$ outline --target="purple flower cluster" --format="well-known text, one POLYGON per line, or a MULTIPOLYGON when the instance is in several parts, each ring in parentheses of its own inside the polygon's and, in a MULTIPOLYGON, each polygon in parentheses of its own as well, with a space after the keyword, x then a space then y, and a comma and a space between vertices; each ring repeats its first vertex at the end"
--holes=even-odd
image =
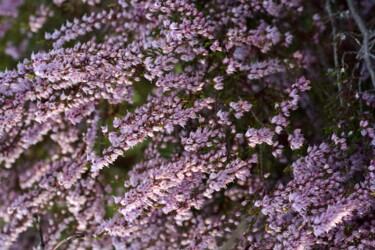
MULTIPOLYGON (((55 31, 49 29, 49 19, 70 2, 62 0, 53 0, 54 5, 40 5, 30 17, 24 45, 41 30, 47 29, 45 50, 35 51, 14 68, 0 73, 0 249, 22 249, 28 247, 55 249, 62 241, 67 249, 228 249, 372 249, 375 245, 375 163, 374 96, 364 83, 362 93, 354 93, 348 79, 333 105, 324 99, 336 93, 335 86, 320 86, 316 81, 326 77, 318 59, 323 55, 311 52, 312 44, 305 40, 307 35, 324 40, 324 17, 306 1, 294 0, 173 1, 121 0, 107 5, 107 1, 81 0, 89 12, 80 18, 68 19, 55 31), (334 122, 322 116, 335 113, 319 111, 326 104, 338 109, 334 122), (314 21, 314 25, 306 25, 305 20, 314 21)), ((16 17, 21 1, 0 1, 0 16, 16 17)), ((24 54, 10 42, 5 53, 17 59, 24 54)), ((0 22, 0 37, 3 30, 0 22)))

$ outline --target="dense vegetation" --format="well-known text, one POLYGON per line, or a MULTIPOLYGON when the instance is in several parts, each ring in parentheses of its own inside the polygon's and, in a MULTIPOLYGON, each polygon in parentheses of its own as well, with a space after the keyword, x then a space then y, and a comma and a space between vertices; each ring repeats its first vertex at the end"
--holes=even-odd
POLYGON ((374 120, 375 96, 375 20, 371 14, 375 9, 374 0, 319 1, 285 0, 174 0, 160 1, 138 0, 0 0, 0 190, 0 249, 342 249, 375 249, 375 143, 374 120))

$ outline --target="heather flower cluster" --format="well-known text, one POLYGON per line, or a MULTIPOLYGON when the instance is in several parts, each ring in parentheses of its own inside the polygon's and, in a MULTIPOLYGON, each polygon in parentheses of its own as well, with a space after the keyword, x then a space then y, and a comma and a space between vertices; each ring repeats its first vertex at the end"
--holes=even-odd
POLYGON ((375 248, 375 120, 374 25, 366 9, 375 7, 370 1, 325 1, 221 0, 199 1, 100 0, 0 1, 0 53, 4 59, 0 66, 0 249, 371 249, 375 248))

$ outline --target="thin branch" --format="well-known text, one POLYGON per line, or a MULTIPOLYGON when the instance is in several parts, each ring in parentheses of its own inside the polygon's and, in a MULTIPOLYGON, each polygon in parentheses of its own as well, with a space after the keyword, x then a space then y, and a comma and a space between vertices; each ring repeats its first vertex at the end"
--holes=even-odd
POLYGON ((40 244, 41 249, 43 250, 45 249, 45 245, 43 233, 42 227, 41 216, 39 215, 34 215, 34 218, 36 221, 37 228, 39 236, 40 244))
POLYGON ((363 37, 363 56, 366 66, 367 69, 370 74, 372 83, 375 90, 375 73, 372 67, 371 62, 370 56, 369 39, 369 33, 362 19, 359 15, 354 5, 352 0, 347 0, 347 2, 348 6, 353 18, 357 25, 363 37))
POLYGON ((341 106, 343 105, 343 101, 341 97, 342 88, 340 76, 340 71, 338 70, 339 66, 339 63, 337 51, 337 32, 335 22, 333 16, 331 7, 330 2, 330 0, 327 0, 326 2, 325 9, 328 15, 328 16, 331 26, 333 41, 333 48, 334 64, 336 71, 336 75, 339 93, 340 104, 341 106))
POLYGON ((75 234, 74 234, 59 242, 53 249, 53 250, 57 250, 60 246, 69 241, 77 238, 81 238, 85 236, 84 235, 83 233, 77 233, 75 234))
POLYGON ((41 248, 44 249, 45 247, 44 238, 42 229, 41 225, 41 221, 39 224, 39 233, 41 248))
POLYGON ((246 217, 242 219, 242 220, 235 231, 234 231, 232 235, 228 240, 228 241, 223 244, 219 249, 222 250, 226 250, 233 249, 233 245, 234 246, 237 239, 242 236, 245 231, 247 230, 249 222, 247 221, 247 217, 246 217))

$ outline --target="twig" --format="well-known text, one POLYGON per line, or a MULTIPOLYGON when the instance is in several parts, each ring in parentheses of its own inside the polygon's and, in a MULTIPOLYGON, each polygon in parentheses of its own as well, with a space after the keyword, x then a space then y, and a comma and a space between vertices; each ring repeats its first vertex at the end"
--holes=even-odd
POLYGON ((343 101, 341 97, 342 88, 340 76, 340 71, 338 70, 339 66, 339 63, 337 51, 337 40, 336 42, 337 36, 337 32, 335 22, 333 16, 331 7, 330 2, 330 0, 327 0, 326 2, 325 9, 328 15, 328 16, 331 26, 333 41, 333 47, 334 63, 336 71, 336 75, 339 93, 339 98, 341 107, 343 105, 343 101))
POLYGON ((363 37, 363 56, 366 66, 366 67, 370 74, 372 83, 375 90, 375 73, 373 69, 372 68, 370 56, 369 41, 369 33, 362 19, 357 12, 355 8, 352 0, 347 0, 347 2, 348 6, 353 18, 357 25, 363 37))
POLYGON ((53 250, 57 250, 60 246, 67 242, 76 238, 80 238, 84 237, 84 234, 82 233, 77 233, 75 234, 74 234, 59 242, 53 249, 53 250))
POLYGON ((233 249, 233 245, 234 246, 237 239, 242 236, 245 231, 247 230, 249 222, 247 221, 247 217, 246 217, 242 219, 242 220, 235 231, 234 231, 232 235, 228 240, 228 241, 223 244, 219 249, 222 250, 226 250, 233 249))
POLYGON ((46 249, 45 248, 45 246, 43 234, 41 219, 40 215, 35 215, 34 217, 37 223, 37 227, 39 235, 40 241, 40 245, 42 250, 46 249))
MULTIPOLYGON (((358 79, 358 91, 360 95, 362 93, 362 82, 360 76, 358 79)), ((361 115, 363 111, 363 107, 362 100, 361 96, 359 96, 359 105, 361 115)))

